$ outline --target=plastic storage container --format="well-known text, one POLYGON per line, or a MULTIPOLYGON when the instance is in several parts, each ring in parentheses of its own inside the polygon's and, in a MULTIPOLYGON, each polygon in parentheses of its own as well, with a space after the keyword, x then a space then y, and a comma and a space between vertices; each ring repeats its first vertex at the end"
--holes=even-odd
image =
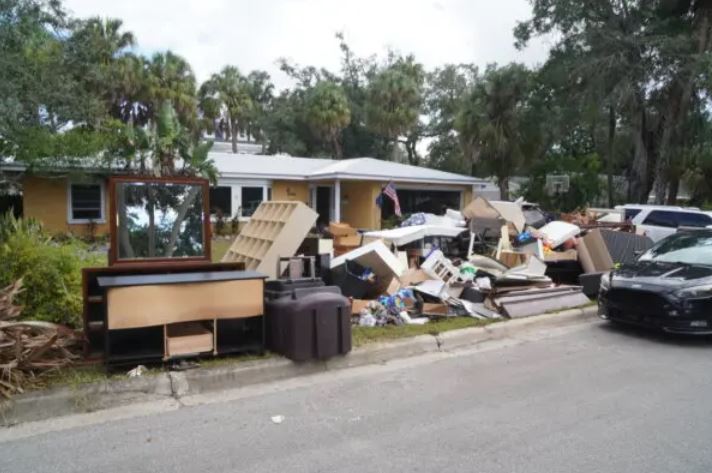
POLYGON ((304 361, 312 359, 327 359, 340 354, 347 354, 351 349, 351 305, 348 299, 341 294, 338 287, 331 286, 294 288, 286 295, 266 300, 265 313, 267 325, 267 345, 270 350, 295 361, 304 361))
POLYGON ((343 264, 331 269, 331 283, 340 287, 344 296, 359 299, 366 299, 375 298, 379 296, 376 285, 372 282, 361 278, 366 269, 355 261, 348 260, 343 264))

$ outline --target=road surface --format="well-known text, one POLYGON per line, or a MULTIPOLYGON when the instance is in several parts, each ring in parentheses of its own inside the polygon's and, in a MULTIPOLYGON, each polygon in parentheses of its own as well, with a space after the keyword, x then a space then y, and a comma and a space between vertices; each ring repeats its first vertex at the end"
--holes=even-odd
POLYGON ((456 354, 439 354, 362 369, 346 370, 238 392, 186 399, 186 406, 117 420, 89 421, 87 425, 67 429, 71 422, 57 421, 5 430, 0 437, 0 471, 16 473, 28 472, 251 472, 543 472, 627 472, 712 472, 712 343, 707 339, 668 338, 615 329, 598 322, 564 330, 558 334, 456 354), (284 416, 282 423, 273 423, 272 416, 284 416))

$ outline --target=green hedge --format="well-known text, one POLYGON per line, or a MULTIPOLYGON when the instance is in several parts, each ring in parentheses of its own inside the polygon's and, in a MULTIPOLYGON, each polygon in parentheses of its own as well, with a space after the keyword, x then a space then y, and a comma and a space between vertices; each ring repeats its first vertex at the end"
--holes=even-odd
POLYGON ((77 327, 81 325, 82 300, 81 295, 81 268, 88 266, 101 266, 105 264, 105 255, 90 252, 87 244, 72 238, 64 238, 60 241, 52 239, 35 220, 16 219, 9 213, 0 217, 0 286, 5 286, 20 278, 23 278, 23 290, 18 301, 23 307, 23 318, 48 321, 77 327))

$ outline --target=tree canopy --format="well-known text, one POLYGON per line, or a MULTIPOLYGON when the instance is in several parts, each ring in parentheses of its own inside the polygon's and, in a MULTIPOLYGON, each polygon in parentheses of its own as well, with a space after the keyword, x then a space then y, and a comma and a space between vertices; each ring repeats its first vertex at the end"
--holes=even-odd
POLYGON ((495 179, 503 197, 514 197, 512 177, 529 179, 519 192, 559 208, 605 202, 610 205, 627 201, 677 202, 682 184, 696 205, 712 202, 711 169, 712 122, 710 114, 712 27, 712 2, 701 0, 603 0, 595 2, 572 0, 529 0, 532 15, 521 20, 513 32, 512 43, 523 49, 534 37, 545 36, 551 45, 546 61, 534 69, 521 64, 443 64, 429 70, 413 55, 390 50, 384 57, 359 55, 339 32, 334 45, 342 55, 338 71, 279 59, 280 68, 291 80, 292 86, 279 91, 266 71, 242 71, 234 65, 219 65, 207 80, 199 84, 189 63, 173 51, 159 51, 148 57, 136 52, 137 39, 118 18, 74 18, 65 11, 60 0, 0 0, 0 159, 17 158, 37 166, 92 157, 101 165, 137 166, 147 172, 179 172, 214 173, 207 156, 208 138, 230 141, 236 153, 243 138, 261 144, 263 152, 336 159, 369 156, 495 179), (558 196, 547 195, 546 175, 567 173, 580 191, 558 196))

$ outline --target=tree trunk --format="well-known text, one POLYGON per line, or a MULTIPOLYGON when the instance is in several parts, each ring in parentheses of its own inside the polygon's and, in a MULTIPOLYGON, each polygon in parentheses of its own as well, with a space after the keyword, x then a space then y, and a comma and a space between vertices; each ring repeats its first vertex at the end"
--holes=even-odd
POLYGON ((173 224, 170 237, 165 256, 168 257, 172 257, 175 250, 177 239, 181 229, 182 224, 190 207, 194 204, 196 198, 202 190, 202 187, 198 186, 193 186, 189 191, 186 197, 176 213, 176 219, 173 224))
POLYGON ((638 203, 647 203, 648 162, 649 158, 646 139, 647 127, 645 111, 641 103, 641 110, 638 117, 633 120, 634 130, 633 136, 634 140, 634 157, 630 172, 629 180, 630 194, 633 200, 638 203))
POLYGON ((614 194, 613 196, 614 188, 613 183, 614 145, 616 126, 616 120, 615 111, 613 105, 609 105, 609 122, 608 145, 608 153, 606 166, 607 170, 607 183, 608 205, 609 208, 613 208, 614 204, 614 194))
POLYGON ((155 220, 155 189, 152 184, 146 186, 148 194, 148 216, 149 220, 148 233, 148 257, 156 257, 156 243, 155 220))
MULTIPOLYGON (((689 71, 684 71, 673 84, 665 114, 662 118, 662 131, 656 168, 655 182, 654 186, 656 203, 665 203, 665 196, 668 186, 673 184, 668 182, 671 177, 669 170, 671 162, 671 156, 672 144, 681 123, 686 115, 689 103, 693 95, 695 78, 694 74, 689 71)), ((699 1, 695 3, 695 33, 697 41, 696 54, 701 55, 710 50, 710 16, 712 16, 712 2, 708 1, 699 1)))
POLYGON ((238 152, 237 142, 238 132, 238 125, 236 120, 232 118, 230 118, 230 130, 231 136, 232 150, 233 154, 238 152))
POLYGON ((340 160, 343 158, 343 154, 341 145, 339 142, 339 138, 338 133, 332 136, 332 143, 335 156, 336 160, 340 160))
POLYGON ((498 184, 500 191, 500 199, 505 201, 509 199, 509 176, 499 176, 498 179, 498 184))
POLYGON ((674 176, 670 178, 668 185, 666 205, 676 205, 677 201, 677 197, 679 190, 680 179, 679 176, 674 176))
POLYGON ((118 233, 119 243, 116 256, 117 259, 131 259, 135 258, 135 253, 131 243, 128 227, 127 217, 126 198, 123 185, 116 185, 116 196, 118 207, 118 233))
POLYGON ((417 144, 415 139, 411 137, 407 137, 405 144, 408 155, 409 164, 416 166, 418 166, 420 161, 417 152, 416 146, 417 144))

